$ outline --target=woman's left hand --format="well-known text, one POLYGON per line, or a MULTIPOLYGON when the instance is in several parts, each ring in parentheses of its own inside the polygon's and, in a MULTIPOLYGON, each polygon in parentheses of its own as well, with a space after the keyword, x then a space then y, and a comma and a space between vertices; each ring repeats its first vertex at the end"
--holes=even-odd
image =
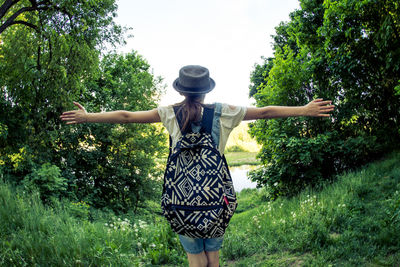
POLYGON ((60 117, 62 121, 66 121, 67 123, 65 124, 74 124, 83 123, 87 122, 87 113, 85 109, 82 105, 77 102, 73 102, 74 105, 78 107, 78 110, 75 110, 63 112, 63 113, 60 117))

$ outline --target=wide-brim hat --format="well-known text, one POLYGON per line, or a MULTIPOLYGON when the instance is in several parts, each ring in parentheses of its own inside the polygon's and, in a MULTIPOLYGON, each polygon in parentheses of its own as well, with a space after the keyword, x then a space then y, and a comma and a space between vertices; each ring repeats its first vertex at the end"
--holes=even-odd
POLYGON ((209 77, 209 70, 204 67, 196 65, 189 65, 181 68, 179 72, 179 76, 173 83, 173 87, 179 92, 185 94, 204 94, 209 92, 213 90, 215 86, 215 81, 209 77))

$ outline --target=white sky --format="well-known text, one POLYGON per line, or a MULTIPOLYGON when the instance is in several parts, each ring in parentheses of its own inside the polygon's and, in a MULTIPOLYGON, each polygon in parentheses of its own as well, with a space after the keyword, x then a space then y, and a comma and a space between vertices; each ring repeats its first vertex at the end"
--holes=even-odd
POLYGON ((186 65, 201 65, 207 67, 210 71, 210 75, 216 82, 216 88, 206 96, 206 102, 222 102, 235 105, 246 106, 252 105, 254 100, 248 98, 250 79, 250 74, 255 63, 262 63, 261 56, 268 57, 272 56, 271 35, 275 33, 274 29, 280 22, 289 20, 289 13, 299 8, 299 0, 170 0, 117 0, 118 8, 118 16, 115 21, 123 26, 133 27, 131 33, 135 36, 127 40, 127 45, 120 49, 120 52, 138 51, 151 65, 154 75, 163 77, 167 88, 160 104, 164 105, 173 104, 183 99, 173 88, 171 83, 178 77, 179 69, 186 65))

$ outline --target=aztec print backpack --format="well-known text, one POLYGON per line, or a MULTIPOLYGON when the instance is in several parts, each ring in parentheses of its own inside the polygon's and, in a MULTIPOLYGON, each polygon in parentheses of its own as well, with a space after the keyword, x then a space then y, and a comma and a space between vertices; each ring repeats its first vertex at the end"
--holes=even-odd
MULTIPOLYGON (((226 159, 218 150, 219 141, 212 137, 219 139, 219 117, 221 113, 221 104, 217 103, 214 108, 204 107, 201 125, 197 125, 198 131, 193 131, 196 126, 192 126, 192 131, 183 132, 174 149, 170 150, 165 173, 161 205, 164 215, 170 224, 174 232, 191 238, 213 238, 223 236, 230 220, 237 206, 237 201, 226 159)), ((179 125, 182 130, 182 121, 176 116, 179 125)), ((175 116, 179 107, 174 107, 175 116)))

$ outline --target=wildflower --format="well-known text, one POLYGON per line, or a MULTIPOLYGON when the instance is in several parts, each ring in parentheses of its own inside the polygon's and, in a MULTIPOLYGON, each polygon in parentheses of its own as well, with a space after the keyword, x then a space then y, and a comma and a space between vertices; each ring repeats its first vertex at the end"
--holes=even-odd
POLYGON ((153 242, 150 246, 154 248, 156 247, 156 246, 153 242))

